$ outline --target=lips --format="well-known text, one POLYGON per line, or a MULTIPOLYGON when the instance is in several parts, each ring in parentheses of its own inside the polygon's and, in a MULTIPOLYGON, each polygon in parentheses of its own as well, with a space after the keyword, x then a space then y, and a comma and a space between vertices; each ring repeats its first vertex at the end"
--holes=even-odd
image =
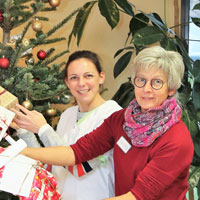
POLYGON ((152 97, 142 97, 143 100, 152 100, 154 98, 152 97))

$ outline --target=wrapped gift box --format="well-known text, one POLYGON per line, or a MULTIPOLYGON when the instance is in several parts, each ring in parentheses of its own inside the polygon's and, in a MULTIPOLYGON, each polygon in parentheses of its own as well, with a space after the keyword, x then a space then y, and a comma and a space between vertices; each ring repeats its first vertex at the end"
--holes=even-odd
POLYGON ((15 106, 18 102, 18 98, 2 87, 0 85, 0 106, 4 107, 8 109, 12 107, 16 107, 15 106))
POLYGON ((26 147, 26 143, 21 139, 16 142, 6 149, 0 147, 0 190, 8 192, 18 196, 20 200, 61 200, 61 196, 58 190, 56 180, 53 175, 44 169, 42 164, 37 161, 22 155, 18 153, 26 147))

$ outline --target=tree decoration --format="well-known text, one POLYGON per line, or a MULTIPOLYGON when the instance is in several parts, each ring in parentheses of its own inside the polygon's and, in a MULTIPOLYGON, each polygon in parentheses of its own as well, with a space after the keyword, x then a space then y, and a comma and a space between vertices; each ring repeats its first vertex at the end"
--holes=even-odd
POLYGON ((50 108, 47 109, 46 112, 45 112, 48 117, 54 117, 56 115, 57 111, 55 108, 50 107, 50 108))
POLYGON ((3 14, 0 10, 0 23, 4 22, 3 21, 3 14))
POLYGON ((34 81, 35 83, 39 81, 38 80, 37 78, 34 78, 34 81))
POLYGON ((72 98, 73 97, 69 94, 65 94, 67 95, 64 95, 64 99, 63 99, 66 104, 70 103, 72 98))
POLYGON ((10 63, 11 62, 7 59, 9 58, 5 58, 4 55, 1 59, 0 57, 0 68, 5 69, 9 67, 10 63))
POLYGON ((22 41, 22 44, 25 46, 29 46, 30 43, 28 39, 26 38, 25 37, 22 41))
POLYGON ((46 52, 43 50, 39 50, 41 51, 38 51, 37 55, 38 59, 43 60, 46 58, 46 52))
POLYGON ((37 32, 41 31, 43 26, 42 27, 42 22, 37 18, 35 18, 32 22, 32 29, 36 32, 37 32))
POLYGON ((25 60, 25 62, 28 66, 28 63, 30 65, 34 65, 35 61, 33 57, 34 56, 27 56, 25 60))
POLYGON ((16 48, 16 40, 11 40, 5 44, 7 45, 5 46, 9 46, 13 48, 13 49, 16 48))
POLYGON ((32 102, 31 101, 27 99, 27 101, 26 99, 23 103, 22 101, 22 106, 23 106, 29 110, 32 110, 33 106, 32 102))
POLYGON ((49 3, 51 7, 55 7, 59 6, 61 1, 59 0, 49 0, 49 3))

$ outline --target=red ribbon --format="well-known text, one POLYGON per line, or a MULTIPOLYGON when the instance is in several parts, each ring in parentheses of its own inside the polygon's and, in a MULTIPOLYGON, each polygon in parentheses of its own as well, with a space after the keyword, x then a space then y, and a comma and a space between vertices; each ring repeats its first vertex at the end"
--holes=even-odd
POLYGON ((5 88, 1 93, 0 91, 0 95, 4 94, 6 92, 5 88))

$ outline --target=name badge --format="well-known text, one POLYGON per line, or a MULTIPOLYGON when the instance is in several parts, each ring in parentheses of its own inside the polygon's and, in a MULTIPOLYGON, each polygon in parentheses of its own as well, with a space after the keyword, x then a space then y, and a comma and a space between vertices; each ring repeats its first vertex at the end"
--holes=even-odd
POLYGON ((117 144, 124 153, 126 153, 130 150, 131 146, 127 140, 126 140, 122 135, 119 140, 118 139, 117 144))

